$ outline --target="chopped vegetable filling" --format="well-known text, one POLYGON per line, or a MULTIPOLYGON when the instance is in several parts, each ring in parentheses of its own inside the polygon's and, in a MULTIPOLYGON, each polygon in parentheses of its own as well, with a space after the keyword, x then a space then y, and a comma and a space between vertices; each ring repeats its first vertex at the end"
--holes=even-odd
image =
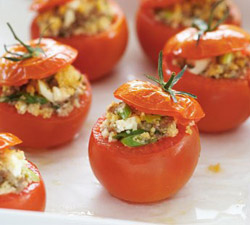
MULTIPOLYGON (((184 27, 188 27, 192 26, 193 20, 197 18, 201 19, 207 22, 210 16, 211 9, 216 0, 186 0, 186 1, 172 5, 166 8, 160 9, 155 9, 155 19, 174 28, 184 27)), ((214 15, 214 23, 216 24, 219 20, 223 18, 227 10, 227 2, 225 1, 217 7, 217 8, 214 15)))
POLYGON ((87 35, 94 35, 108 30, 114 21, 115 15, 110 4, 107 0, 74 0, 66 4, 58 7, 57 7, 38 16, 37 20, 41 34, 43 31, 45 36, 55 36, 66 37, 74 35, 78 35, 82 34, 87 35))
POLYGON ((84 94, 86 87, 82 74, 76 70, 73 66, 67 66, 54 75, 44 79, 38 80, 31 80, 26 84, 22 86, 18 87, 10 86, 3 86, 1 95, 0 102, 5 102, 10 104, 14 106, 17 110, 19 114, 29 113, 35 116, 41 116, 44 118, 50 118, 54 113, 61 117, 66 117, 73 111, 74 107, 79 108, 81 105, 80 100, 80 96, 84 94))
POLYGON ((39 175, 34 172, 27 167, 28 162, 26 160, 23 152, 18 150, 5 149, 7 150, 0 151, 0 195, 12 193, 19 193, 23 191, 30 183, 35 182, 39 182, 39 175))
POLYGON ((212 58, 205 59, 199 60, 190 60, 182 58, 178 58, 173 60, 173 64, 181 68, 182 68, 186 65, 188 65, 188 70, 194 74, 201 75, 205 77, 219 79, 223 78, 228 79, 234 79, 243 78, 246 76, 247 72, 250 68, 250 56, 242 53, 243 52, 238 51, 238 52, 229 53, 227 54, 212 58))
MULTIPOLYGON (((174 137, 178 134, 178 130, 177 125, 175 121, 172 117, 156 115, 147 114, 143 112, 140 112, 130 107, 126 104, 122 102, 118 103, 113 103, 108 107, 105 118, 107 119, 102 123, 101 128, 102 135, 104 138, 108 138, 109 142, 120 140, 125 146, 134 147, 142 146, 148 144, 153 143, 164 137, 174 137)), ((187 133, 192 133, 192 129, 188 129, 187 133)))

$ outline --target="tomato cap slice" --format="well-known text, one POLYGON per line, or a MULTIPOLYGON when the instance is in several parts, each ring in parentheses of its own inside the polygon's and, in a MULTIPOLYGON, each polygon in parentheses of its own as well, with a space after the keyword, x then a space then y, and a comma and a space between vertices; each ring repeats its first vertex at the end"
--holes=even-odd
POLYGON ((207 32, 203 35, 201 37, 198 45, 197 46, 198 30, 195 28, 190 28, 186 29, 170 39, 168 43, 165 46, 163 51, 164 55, 172 55, 179 56, 184 58, 193 59, 200 59, 218 56, 221 55, 232 52, 244 50, 249 46, 250 42, 250 34, 238 27, 231 25, 220 25, 216 30, 211 32, 207 32))
MULTIPOLYGON (((62 44, 51 39, 42 39, 40 46, 44 52, 37 56, 22 61, 16 62, 11 61, 4 58, 0 58, 0 85, 13 86, 20 86, 28 82, 29 79, 40 79, 45 78, 52 75, 62 68, 67 66, 71 64, 76 59, 78 52, 77 50, 69 46, 62 44)), ((10 49, 11 52, 25 52, 27 51, 22 45, 16 45, 10 49)), ((28 44, 35 47, 39 40, 31 40, 28 44)))
POLYGON ((19 138, 14 135, 10 133, 0 133, 0 150, 1 150, 17 145, 21 143, 23 142, 19 139, 19 138))
POLYGON ((31 10, 39 12, 43 12, 53 8, 57 6, 59 6, 71 1, 73 0, 33 0, 33 1, 30 8, 31 10))
POLYGON ((198 122, 202 118, 205 116, 204 112, 197 101, 191 97, 179 95, 176 96, 177 100, 177 103, 174 103, 169 94, 165 92, 159 87, 148 82, 135 80, 126 83, 121 86, 114 92, 114 96, 140 111, 150 114, 155 114, 165 116, 171 116, 175 118, 180 124, 184 125, 188 125, 192 121, 198 122))

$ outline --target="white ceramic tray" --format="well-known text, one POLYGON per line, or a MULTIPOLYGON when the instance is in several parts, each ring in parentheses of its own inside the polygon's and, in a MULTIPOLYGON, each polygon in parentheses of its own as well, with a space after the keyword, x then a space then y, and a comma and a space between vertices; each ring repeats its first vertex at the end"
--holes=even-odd
MULTIPOLYGON (((130 27, 130 39, 127 51, 121 62, 113 71, 113 75, 93 85, 93 102, 91 111, 82 131, 74 142, 63 147, 52 151, 26 155, 37 164, 45 180, 47 191, 47 205, 46 214, 0 210, 0 225, 35 225, 45 224, 49 225, 84 224, 136 224, 142 222, 182 225, 194 224, 201 225, 237 225, 250 224, 250 203, 249 199, 250 171, 250 120, 238 129, 232 132, 220 135, 201 135, 202 151, 199 163, 194 175, 188 184, 173 198, 156 204, 140 205, 129 204, 118 200, 110 196, 102 187, 95 178, 89 166, 87 150, 88 146, 88 138, 92 127, 98 117, 103 114, 107 106, 113 99, 112 91, 124 82, 137 78, 143 79, 143 73, 154 73, 155 70, 142 53, 134 32, 134 17, 138 1, 134 0, 118 0, 126 13, 130 27), (223 171, 216 175, 208 170, 208 165, 220 163, 223 171), (121 222, 128 219, 133 222, 121 222)), ((28 10, 31 0, 0 0, 0 54, 4 43, 10 44, 14 42, 5 24, 8 20, 13 26, 22 39, 27 40, 29 32, 29 25, 33 16, 28 10)), ((241 8, 244 18, 244 26, 250 28, 248 10, 250 6, 250 0, 235 0, 241 8)))

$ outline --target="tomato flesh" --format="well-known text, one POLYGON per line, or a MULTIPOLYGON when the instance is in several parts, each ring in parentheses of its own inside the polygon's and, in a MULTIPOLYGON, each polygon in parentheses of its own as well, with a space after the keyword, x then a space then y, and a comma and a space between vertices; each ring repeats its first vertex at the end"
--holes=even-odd
POLYGON ((132 148, 126 147, 119 142, 108 142, 108 140, 103 138, 100 130, 100 126, 105 118, 101 117, 97 122, 92 131, 89 144, 89 157, 92 169, 97 178, 100 182, 108 191, 112 195, 120 199, 131 202, 140 203, 146 203, 159 201, 171 197, 185 185, 192 175, 197 164, 200 152, 199 132, 196 126, 192 127, 192 135, 185 134, 185 126, 178 126, 179 130, 179 134, 173 138, 163 138, 155 143, 140 147, 132 148))

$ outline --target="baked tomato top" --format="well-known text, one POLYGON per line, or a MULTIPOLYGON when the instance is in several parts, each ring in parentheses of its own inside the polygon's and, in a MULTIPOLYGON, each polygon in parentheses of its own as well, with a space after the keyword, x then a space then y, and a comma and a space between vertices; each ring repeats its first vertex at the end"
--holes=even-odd
POLYGON ((165 116, 171 116, 175 118, 180 124, 187 125, 192 121, 198 122, 204 116, 204 112, 197 101, 191 97, 186 96, 182 95, 177 95, 176 98, 177 102, 173 101, 170 95, 159 87, 148 82, 135 80, 126 83, 121 86, 114 92, 114 96, 119 99, 123 101, 130 106, 131 106, 140 111, 150 114, 155 114, 165 116))
POLYGON ((200 59, 218 56, 237 51, 242 51, 249 47, 250 41, 250 34, 238 27, 230 25, 221 25, 215 30, 210 32, 206 32, 202 35, 200 37, 199 43, 197 43, 199 33, 198 29, 194 28, 188 28, 181 32, 176 35, 169 40, 165 46, 163 51, 165 55, 171 55, 178 56, 189 59, 200 59))
POLYGON ((148 76, 146 77, 160 85, 158 86, 154 85, 149 82, 135 80, 126 83, 121 86, 114 92, 114 96, 129 105, 140 111, 148 114, 152 114, 164 116, 170 116, 176 119, 177 122, 183 125, 189 125, 189 123, 193 121, 197 122, 206 115, 204 113, 198 102, 193 98, 197 97, 187 92, 176 91, 172 89, 175 84, 181 79, 185 72, 186 67, 178 74, 172 73, 170 79, 166 82, 164 81, 163 68, 162 69, 163 61, 163 55, 162 50, 159 55, 158 70, 158 80, 156 77, 148 76))
POLYGON ((46 11, 55 7, 58 6, 62 5, 68 2, 73 1, 71 0, 33 0, 33 1, 30 8, 31 10, 41 12, 46 11))
POLYGON ((0 133, 0 150, 1 150, 17 145, 23 142, 17 137, 10 133, 0 133))
POLYGON ((78 52, 73 48, 69 46, 62 44, 51 39, 42 39, 40 43, 38 39, 32 40, 25 45, 33 49, 35 54, 32 54, 32 57, 25 59, 16 61, 17 58, 12 58, 15 60, 10 60, 4 57, 9 57, 15 55, 20 55, 24 56, 28 53, 27 48, 21 44, 18 44, 12 47, 8 51, 12 53, 6 53, 0 60, 0 86, 4 85, 9 86, 20 86, 28 82, 29 79, 40 79, 45 78, 52 75, 60 70, 60 69, 69 65, 76 59, 78 52), (34 50, 40 48, 38 52, 34 50))

